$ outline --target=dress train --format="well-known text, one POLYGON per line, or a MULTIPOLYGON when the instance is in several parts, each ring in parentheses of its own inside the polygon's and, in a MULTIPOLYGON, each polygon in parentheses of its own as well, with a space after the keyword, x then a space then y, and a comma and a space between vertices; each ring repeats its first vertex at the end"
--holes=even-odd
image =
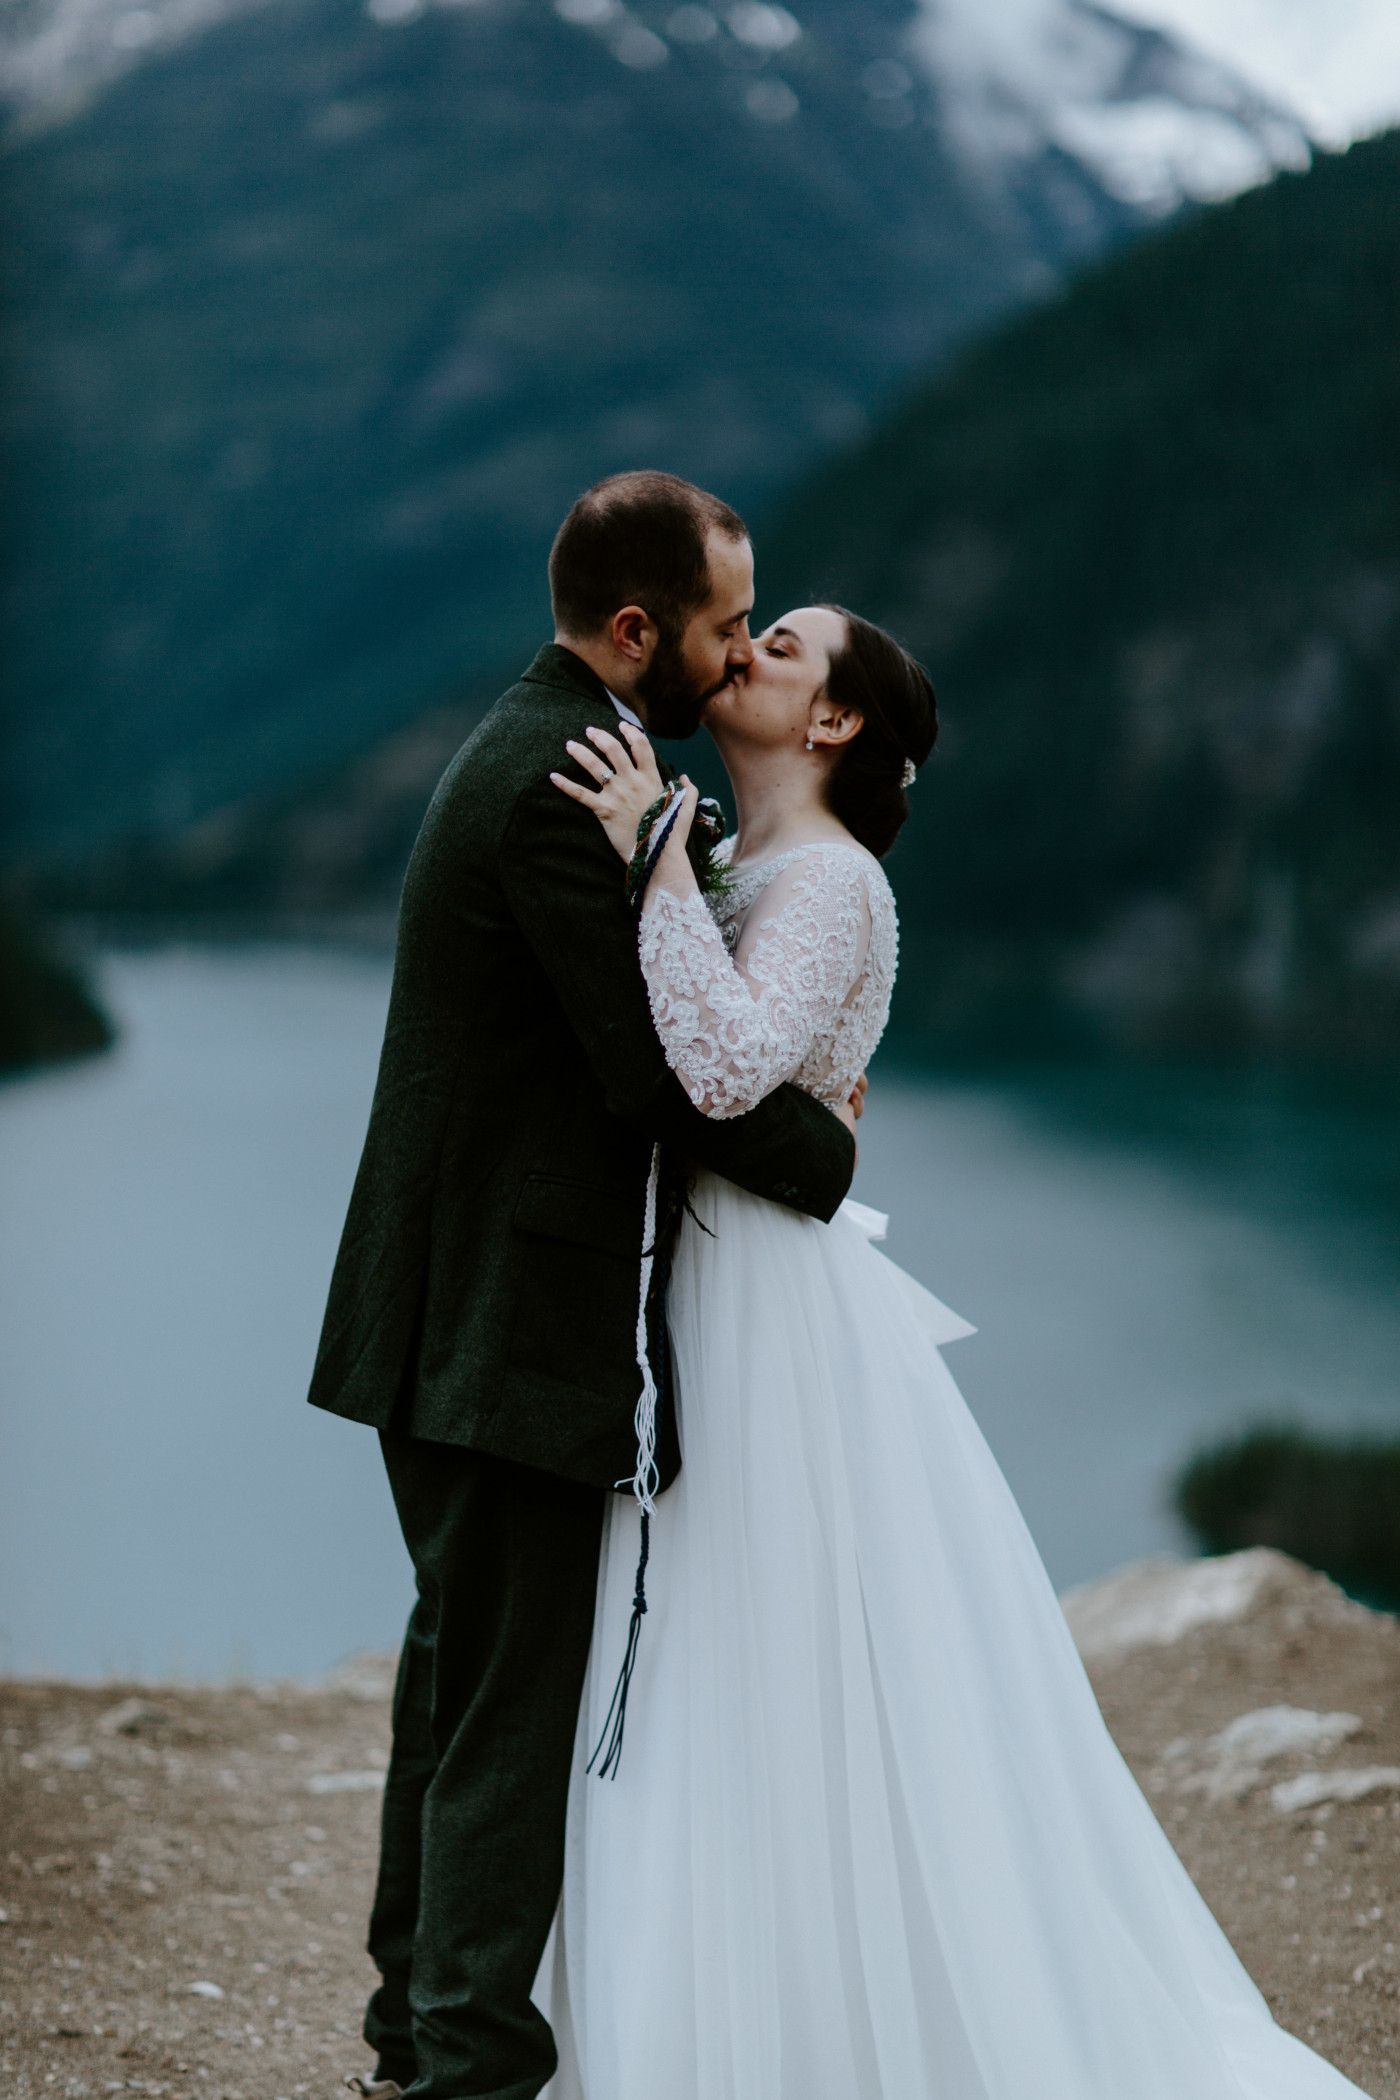
POLYGON ((1113 1743, 1022 1517, 937 1348, 967 1328, 871 1246, 857 1205, 825 1226, 703 1175, 676 1254, 668 1323, 682 1411, 684 1467, 654 1521, 646 1616, 616 1780, 586 1776, 626 1639, 637 1547, 636 1507, 619 1495, 610 1510, 571 1794, 564 1896, 536 1991, 554 2026, 562 2060, 546 2100, 1360 2100, 1357 2088, 1277 2025, 1180 1863, 1113 1743))

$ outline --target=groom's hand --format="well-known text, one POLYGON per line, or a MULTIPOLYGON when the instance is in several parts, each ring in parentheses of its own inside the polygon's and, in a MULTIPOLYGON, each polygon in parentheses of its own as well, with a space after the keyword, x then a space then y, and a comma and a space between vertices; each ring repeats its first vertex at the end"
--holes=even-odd
MULTIPOLYGON (((856 1125, 863 1112, 868 1084, 866 1076, 863 1072, 857 1079, 847 1102, 834 1111, 851 1133, 853 1140, 857 1138, 856 1125)), ((855 1164, 860 1162, 857 1142, 855 1164)))

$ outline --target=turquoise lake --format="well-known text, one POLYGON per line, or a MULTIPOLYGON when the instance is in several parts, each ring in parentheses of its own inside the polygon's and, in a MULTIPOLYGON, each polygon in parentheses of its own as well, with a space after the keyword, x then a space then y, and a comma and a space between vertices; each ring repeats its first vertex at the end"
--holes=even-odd
MULTIPOLYGON (((199 1678, 315 1674, 357 1649, 396 1642, 411 1586, 372 1434, 304 1406, 325 1289, 368 1110, 389 982, 384 958, 316 948, 171 949, 107 956, 102 988, 124 1031, 111 1058, 0 1087, 0 1327, 5 1335, 0 1484, 0 1671, 199 1678)), ((888 1060, 875 1068, 855 1194, 892 1215, 887 1251, 980 1329, 947 1354, 1061 1588, 1153 1551, 1190 1549, 1166 1509, 1170 1475, 1198 1442, 1264 1416, 1400 1432, 1400 1121, 1383 1100, 1261 1078, 1113 1070, 934 1079, 888 1060)))

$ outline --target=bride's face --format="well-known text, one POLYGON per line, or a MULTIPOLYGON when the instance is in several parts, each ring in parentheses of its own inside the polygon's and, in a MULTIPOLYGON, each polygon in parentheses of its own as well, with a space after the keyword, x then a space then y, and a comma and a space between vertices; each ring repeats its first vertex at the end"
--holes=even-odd
POLYGON ((754 641, 752 661, 706 704, 702 719, 719 741, 802 749, 818 717, 831 657, 845 645, 845 622, 839 615, 821 607, 804 607, 785 614, 754 641))

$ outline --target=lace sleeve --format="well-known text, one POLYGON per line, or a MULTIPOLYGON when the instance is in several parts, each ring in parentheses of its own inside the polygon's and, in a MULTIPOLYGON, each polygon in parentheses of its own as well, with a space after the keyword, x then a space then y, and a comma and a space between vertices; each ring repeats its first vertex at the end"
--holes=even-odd
POLYGON ((848 849, 815 848, 778 874, 749 911, 733 960, 701 894, 682 899, 657 884, 648 892, 639 935, 640 958, 653 1016, 666 1058, 697 1107, 716 1120, 742 1115, 799 1070, 819 1035, 830 1030, 862 970, 870 933, 870 911, 859 855, 848 849))

